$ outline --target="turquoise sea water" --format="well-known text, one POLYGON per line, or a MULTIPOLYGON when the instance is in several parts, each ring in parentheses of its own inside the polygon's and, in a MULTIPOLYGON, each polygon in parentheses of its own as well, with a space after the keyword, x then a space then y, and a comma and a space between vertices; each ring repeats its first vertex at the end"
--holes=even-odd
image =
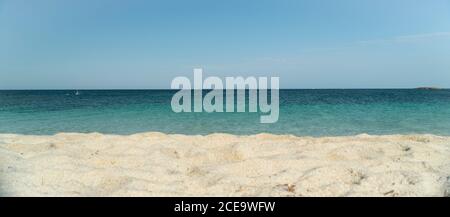
POLYGON ((96 132, 112 134, 129 134, 152 131, 168 133, 197 134, 221 133, 244 134, 268 133, 281 134, 292 134, 301 136, 352 135, 364 133, 380 135, 385 134, 400 134, 427 133, 441 135, 450 135, 450 90, 389 89, 351 90, 280 90, 280 111, 279 122, 272 124, 262 124, 258 121, 261 113, 173 113, 170 103, 172 96, 176 91, 170 90, 80 90, 78 96, 74 90, 24 91, 0 91, 0 133, 37 134, 52 134, 60 132, 96 132))

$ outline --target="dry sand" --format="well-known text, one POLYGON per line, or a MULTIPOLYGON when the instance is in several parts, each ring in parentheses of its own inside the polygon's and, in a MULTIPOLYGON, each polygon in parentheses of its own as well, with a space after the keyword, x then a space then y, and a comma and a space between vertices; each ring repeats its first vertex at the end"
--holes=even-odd
POLYGON ((160 133, 145 133, 126 136, 115 135, 62 133, 51 136, 30 136, 6 134, 0 135, 0 195, 5 196, 448 196, 450 189, 450 138, 431 135, 414 135, 327 137, 322 138, 283 136, 264 134, 248 136, 238 136, 223 134, 214 134, 206 136, 167 135, 160 133))

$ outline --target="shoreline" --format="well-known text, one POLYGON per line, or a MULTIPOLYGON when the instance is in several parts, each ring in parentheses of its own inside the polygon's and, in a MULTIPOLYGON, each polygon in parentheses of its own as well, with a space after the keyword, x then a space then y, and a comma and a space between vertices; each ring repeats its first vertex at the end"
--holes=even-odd
POLYGON ((0 137, 15 136, 20 136, 49 137, 61 135, 92 135, 115 136, 121 136, 126 137, 144 135, 158 134, 162 134, 168 136, 175 136, 198 137, 205 137, 217 135, 229 136, 242 137, 248 137, 263 136, 265 135, 277 137, 279 136, 284 137, 309 138, 317 139, 324 138, 333 138, 356 137, 366 137, 364 136, 375 137, 398 136, 400 137, 405 136, 421 136, 444 137, 449 137, 450 139, 450 134, 421 133, 405 133, 379 134, 359 133, 344 135, 298 135, 290 133, 284 134, 274 133, 268 132, 264 132, 249 134, 237 134, 222 132, 199 134, 171 133, 156 131, 150 131, 131 133, 104 133, 96 131, 88 132, 73 132, 69 131, 67 132, 61 132, 46 134, 10 133, 0 133, 0 137))
POLYGON ((32 135, 0 134, 0 196, 450 196, 450 137, 427 134, 393 135, 372 135, 362 134, 354 136, 322 137, 300 137, 292 135, 259 134, 251 135, 214 134, 206 135, 187 135, 150 132, 128 135, 122 135, 91 133, 60 133, 52 135, 32 135))

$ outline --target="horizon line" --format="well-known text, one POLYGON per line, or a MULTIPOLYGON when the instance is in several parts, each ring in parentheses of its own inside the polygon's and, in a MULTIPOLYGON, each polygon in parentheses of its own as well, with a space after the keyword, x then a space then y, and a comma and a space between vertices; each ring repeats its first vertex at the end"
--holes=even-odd
MULTIPOLYGON (((78 89, 74 88, 51 88, 47 89, 43 88, 39 88, 23 89, 20 88, 16 89, 0 89, 0 91, 78 91, 91 91, 106 90, 104 91, 113 90, 172 90, 177 91, 182 89, 159 88, 82 88, 78 89)), ((379 87, 381 88, 375 87, 377 88, 277 88, 280 90, 409 90, 413 89, 432 90, 446 90, 450 89, 450 87, 402 87, 398 88, 392 87, 379 87)), ((186 89, 189 90, 214 90, 212 89, 186 89)), ((245 88, 246 91, 251 89, 245 88)), ((233 89, 236 90, 244 90, 242 89, 233 89)), ((223 90, 228 90, 224 88, 223 90)), ((269 90, 271 89, 267 88, 269 90)))

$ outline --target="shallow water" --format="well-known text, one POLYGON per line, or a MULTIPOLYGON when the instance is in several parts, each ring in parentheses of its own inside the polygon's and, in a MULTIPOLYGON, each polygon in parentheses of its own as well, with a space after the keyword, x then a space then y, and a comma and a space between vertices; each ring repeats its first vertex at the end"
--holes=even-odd
POLYGON ((341 89, 337 90, 280 90, 280 111, 279 122, 272 124, 260 124, 261 113, 173 113, 170 103, 175 90, 80 90, 78 96, 74 90, 60 90, 0 91, 0 133, 33 134, 54 134, 60 132, 96 132, 112 134, 129 134, 152 131, 168 133, 197 134, 223 133, 240 134, 254 134, 263 132, 278 134, 292 134, 302 136, 328 136, 351 135, 365 133, 378 135, 391 134, 423 134, 450 135, 450 90, 383 89, 359 90, 341 89))

